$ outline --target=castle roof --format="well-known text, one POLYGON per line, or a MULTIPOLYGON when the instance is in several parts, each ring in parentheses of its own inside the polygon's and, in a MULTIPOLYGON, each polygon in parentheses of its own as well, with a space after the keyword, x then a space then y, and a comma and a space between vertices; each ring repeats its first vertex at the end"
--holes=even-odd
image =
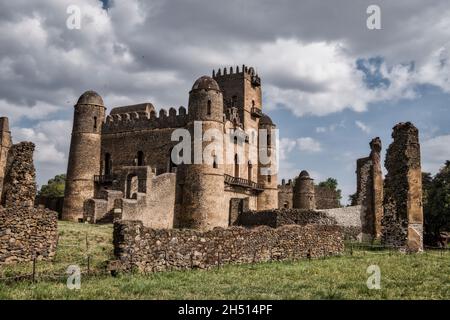
POLYGON ((263 113, 262 117, 260 119, 259 124, 262 125, 273 125, 273 123, 271 119, 267 114, 263 113))
POLYGON ((96 92, 91 90, 89 90, 85 92, 79 97, 77 104, 89 104, 101 106, 104 106, 103 100, 101 96, 96 92))
POLYGON ((220 90, 219 86, 216 81, 212 78, 208 76, 202 76, 196 80, 191 90, 206 89, 220 90))
POLYGON ((301 171, 301 172, 299 176, 301 178, 308 178, 310 177, 308 172, 305 170, 301 171))

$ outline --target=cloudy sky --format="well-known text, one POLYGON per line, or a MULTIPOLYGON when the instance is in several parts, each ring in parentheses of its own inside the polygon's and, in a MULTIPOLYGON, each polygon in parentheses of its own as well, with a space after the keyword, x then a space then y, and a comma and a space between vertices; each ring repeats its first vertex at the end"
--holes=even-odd
POLYGON ((337 178, 345 196, 355 191, 355 163, 357 158, 368 155, 370 139, 379 135, 386 149, 391 141, 391 129, 399 121, 412 121, 420 130, 424 170, 434 173, 450 156, 450 7, 447 0, 398 0, 394 1, 362 0, 319 1, 315 0, 247 0, 215 1, 179 0, 163 1, 115 0, 111 1, 85 0, 0 1, 0 114, 9 116, 14 141, 31 140, 37 144, 36 163, 40 185, 56 174, 66 172, 73 107, 79 95, 89 88, 100 93, 109 109, 114 106, 149 101, 158 107, 186 106, 190 87, 196 78, 218 67, 246 64, 255 67, 262 79, 265 110, 280 127, 282 153, 280 179, 293 177, 306 168, 317 181, 330 177, 337 178), (371 3, 381 7, 381 30, 368 30, 366 9, 371 3), (68 8, 75 4, 81 11, 81 29, 67 28, 68 8))

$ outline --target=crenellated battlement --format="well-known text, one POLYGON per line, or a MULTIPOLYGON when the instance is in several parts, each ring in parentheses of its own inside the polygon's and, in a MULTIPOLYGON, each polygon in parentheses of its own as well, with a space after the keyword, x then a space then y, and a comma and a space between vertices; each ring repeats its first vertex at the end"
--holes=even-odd
POLYGON ((177 113, 176 109, 172 107, 168 111, 165 109, 161 109, 157 115, 156 111, 152 108, 144 111, 134 111, 121 113, 113 112, 109 115, 106 118, 102 128, 102 133, 108 134, 109 133, 113 133, 151 129, 174 128, 182 127, 186 126, 188 119, 186 108, 182 106, 180 106, 177 113))
POLYGON ((212 71, 212 76, 215 80, 216 79, 220 77, 228 77, 236 75, 238 75, 242 76, 242 75, 251 77, 254 76, 258 76, 258 75, 254 68, 243 65, 241 67, 239 66, 233 67, 233 66, 221 68, 220 67, 217 71, 215 70, 212 71))
POLYGON ((234 67, 232 66, 228 68, 227 67, 221 68, 212 71, 212 76, 216 81, 221 82, 233 80, 240 79, 244 78, 249 80, 253 86, 258 87, 261 85, 261 80, 256 71, 253 67, 249 67, 243 64, 240 68, 239 66, 234 67))

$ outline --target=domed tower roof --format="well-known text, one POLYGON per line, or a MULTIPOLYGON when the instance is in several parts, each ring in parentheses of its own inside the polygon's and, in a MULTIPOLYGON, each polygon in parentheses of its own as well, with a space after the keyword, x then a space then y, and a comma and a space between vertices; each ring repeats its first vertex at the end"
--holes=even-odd
POLYGON ((196 80, 192 88, 192 90, 197 90, 204 89, 211 90, 209 89, 220 91, 220 89, 218 83, 212 78, 208 76, 202 76, 196 80))
POLYGON ((273 125, 273 123, 271 119, 267 114, 263 113, 262 117, 260 119, 259 124, 262 125, 273 125))
POLYGON ((77 104, 89 104, 93 105, 104 106, 103 100, 101 96, 97 93, 95 91, 89 90, 85 92, 79 97, 77 104))
POLYGON ((301 178, 310 178, 309 173, 305 170, 301 171, 301 172, 299 176, 301 178))

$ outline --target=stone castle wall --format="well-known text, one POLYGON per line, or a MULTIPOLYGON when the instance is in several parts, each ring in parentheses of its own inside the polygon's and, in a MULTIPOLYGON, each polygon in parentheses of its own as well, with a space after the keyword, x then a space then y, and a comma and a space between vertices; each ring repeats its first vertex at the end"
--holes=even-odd
POLYGON ((219 228, 204 232, 188 229, 158 230, 146 228, 138 221, 119 221, 114 224, 114 253, 117 260, 110 263, 110 269, 130 271, 135 268, 142 272, 151 272, 169 270, 178 270, 198 268, 203 269, 213 268, 219 265, 249 263, 277 260, 293 260, 305 258, 309 256, 313 258, 339 254, 345 249, 341 233, 337 227, 333 226, 308 225, 304 226, 290 225, 274 229, 264 226, 251 229, 239 227, 233 227, 225 229, 219 228))

